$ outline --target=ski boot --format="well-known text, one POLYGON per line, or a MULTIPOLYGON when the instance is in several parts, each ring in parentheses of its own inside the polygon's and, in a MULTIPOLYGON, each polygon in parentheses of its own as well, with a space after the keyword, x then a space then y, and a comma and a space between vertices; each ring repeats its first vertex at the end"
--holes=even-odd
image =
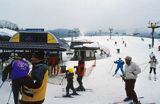
POLYGON ((76 91, 81 91, 81 90, 80 86, 76 88, 76 91))
POLYGON ((62 97, 72 97, 68 92, 67 94, 62 97))
POLYGON ((131 98, 127 97, 123 100, 124 102, 132 100, 131 98))
POLYGON ((154 81, 156 81, 156 75, 154 75, 154 81))
POLYGON ((82 86, 80 87, 81 91, 85 91, 85 88, 82 86))
POLYGON ((139 101, 137 102, 132 102, 129 104, 141 104, 141 102, 139 101))
POLYGON ((149 73, 149 80, 151 80, 151 75, 149 73))
POLYGON ((74 92, 70 95, 80 95, 78 93, 74 92))

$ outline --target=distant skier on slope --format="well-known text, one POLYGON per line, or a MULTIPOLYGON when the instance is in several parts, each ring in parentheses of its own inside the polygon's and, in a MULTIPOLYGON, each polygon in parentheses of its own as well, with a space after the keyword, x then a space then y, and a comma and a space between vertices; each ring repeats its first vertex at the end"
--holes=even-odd
POLYGON ((117 66, 117 67, 113 76, 115 76, 120 68, 121 71, 123 76, 124 74, 123 68, 124 62, 120 57, 119 59, 113 62, 118 65, 117 66))
POLYGON ((137 95, 134 89, 136 80, 137 78, 137 76, 141 71, 140 67, 136 64, 137 63, 132 62, 132 58, 130 56, 126 56, 125 61, 126 62, 125 69, 125 76, 122 76, 122 80, 123 79, 125 83, 125 88, 127 97, 123 100, 126 101, 133 100, 133 104, 141 104, 140 101, 138 101, 137 95))
POLYGON ((71 97, 71 95, 78 95, 80 94, 76 93, 76 91, 73 85, 74 73, 74 68, 71 67, 69 68, 68 69, 66 72, 67 85, 66 88, 66 93, 65 97, 71 97), (70 88, 73 92, 70 96, 69 92, 69 90, 70 88))
POLYGON ((154 72, 154 79, 156 82, 156 66, 158 63, 158 62, 155 56, 153 56, 150 60, 149 62, 150 64, 149 79, 151 80, 151 75, 153 69, 154 72))

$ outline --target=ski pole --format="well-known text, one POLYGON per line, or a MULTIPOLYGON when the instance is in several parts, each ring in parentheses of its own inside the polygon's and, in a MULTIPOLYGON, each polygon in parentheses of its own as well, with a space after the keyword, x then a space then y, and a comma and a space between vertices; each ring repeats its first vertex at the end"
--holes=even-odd
POLYGON ((149 62, 144 62, 146 63, 139 64, 139 66, 147 64, 149 62))
POLYGON ((4 82, 2 82, 0 86, 0 88, 3 86, 4 82))
POLYGON ((60 85, 62 85, 63 81, 65 77, 66 76, 64 76, 59 84, 60 85))
POLYGON ((114 65, 114 63, 113 63, 109 72, 109 74, 112 70, 114 65))
POLYGON ((149 62, 142 71, 143 72, 146 70, 149 64, 149 62))
MULTIPOLYGON (((9 102, 11 97, 12 91, 12 86, 11 89, 9 96, 7 103, 8 104, 9 104, 9 102)), ((12 85, 11 83, 10 85, 12 85)))

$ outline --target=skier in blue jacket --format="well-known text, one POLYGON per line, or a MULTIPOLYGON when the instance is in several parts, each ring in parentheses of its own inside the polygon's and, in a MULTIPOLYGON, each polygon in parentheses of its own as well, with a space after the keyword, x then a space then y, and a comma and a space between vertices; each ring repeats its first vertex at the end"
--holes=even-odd
POLYGON ((118 65, 117 66, 117 67, 113 76, 115 76, 120 68, 121 71, 123 76, 124 74, 123 68, 124 62, 120 57, 119 59, 113 62, 118 65))

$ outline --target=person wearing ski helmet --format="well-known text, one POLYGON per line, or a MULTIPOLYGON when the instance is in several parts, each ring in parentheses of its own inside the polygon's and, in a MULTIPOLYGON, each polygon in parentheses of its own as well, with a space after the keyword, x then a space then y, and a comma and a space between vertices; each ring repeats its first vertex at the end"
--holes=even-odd
POLYGON ((75 89, 73 85, 74 73, 74 68, 73 67, 69 67, 67 71, 66 69, 66 77, 67 81, 66 92, 66 97, 71 97, 71 95, 78 95, 78 94, 75 89), (69 90, 70 88, 73 92, 70 96, 69 92, 69 90))

